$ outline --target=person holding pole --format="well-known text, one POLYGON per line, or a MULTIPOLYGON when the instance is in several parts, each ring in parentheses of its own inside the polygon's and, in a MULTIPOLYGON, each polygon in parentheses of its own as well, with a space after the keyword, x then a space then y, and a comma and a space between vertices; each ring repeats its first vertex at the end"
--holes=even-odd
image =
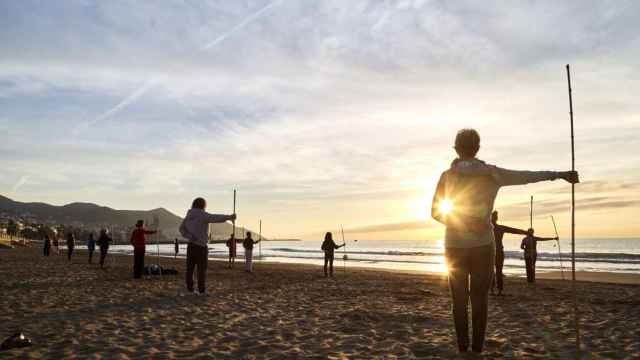
POLYGON ((519 185, 548 180, 563 179, 571 183, 578 183, 578 174, 574 171, 559 172, 547 171, 523 171, 509 170, 489 165, 475 157, 480 148, 480 136, 475 129, 462 129, 456 135, 454 148, 458 156, 452 163, 449 169, 441 175, 433 199, 431 213, 434 219, 446 226, 445 237, 445 259, 449 270, 448 274, 450 290, 453 304, 452 308, 459 352, 467 352, 470 344, 473 352, 479 353, 483 351, 487 321, 488 296, 492 281, 495 262, 495 239, 490 223, 490 218, 498 191, 502 186, 519 185), (472 342, 469 341, 467 306, 470 298, 472 309, 472 342))
POLYGON ((495 270, 494 279, 492 282, 491 293, 494 294, 494 290, 497 286, 498 296, 501 296, 504 288, 504 277, 503 273, 504 257, 503 237, 505 233, 526 235, 527 231, 498 224, 498 211, 493 211, 491 218, 491 223, 493 227, 493 231, 495 244, 495 249, 496 253, 495 258, 495 270))
POLYGON ((324 276, 325 278, 329 276, 333 278, 333 269, 334 255, 334 251, 346 245, 345 244, 337 245, 334 241, 332 237, 332 233, 327 231, 323 242, 321 248, 324 252, 324 276), (329 264, 329 273, 327 270, 329 264))
POLYGON ((134 275, 134 279, 141 279, 144 269, 144 260, 146 248, 146 235, 151 235, 156 233, 156 231, 148 230, 144 228, 144 220, 137 220, 136 227, 132 233, 130 240, 131 245, 134 247, 134 265, 133 269, 134 275))
POLYGON ((194 283, 193 276, 195 268, 197 267, 197 278, 198 290, 200 294, 204 294, 206 287, 206 272, 208 260, 208 231, 210 223, 222 223, 228 221, 235 221, 237 214, 225 215, 211 214, 206 211, 206 202, 204 198, 199 197, 193 200, 191 208, 181 224, 179 230, 183 237, 188 239, 187 255, 186 262, 187 267, 186 276, 186 287, 189 292, 194 292, 194 283))
POLYGON ((251 232, 247 232, 246 236, 243 242, 244 251, 245 257, 245 271, 249 273, 253 272, 252 264, 253 256, 253 249, 254 245, 260 243, 261 240, 253 241, 251 232))
POLYGON ((526 235, 528 235, 521 241, 521 247, 524 251, 524 256, 526 268, 527 280, 528 283, 535 283, 535 266, 537 258, 537 241, 552 241, 558 240, 558 237, 549 238, 539 237, 534 236, 534 228, 529 228, 526 235))

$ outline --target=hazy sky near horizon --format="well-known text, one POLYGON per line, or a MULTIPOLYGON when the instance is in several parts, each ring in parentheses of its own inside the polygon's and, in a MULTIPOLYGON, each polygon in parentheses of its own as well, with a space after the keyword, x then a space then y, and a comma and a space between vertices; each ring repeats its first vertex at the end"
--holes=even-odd
MULTIPOLYGON (((436 181, 455 155, 451 147, 457 129, 474 126, 482 135, 480 158, 506 168, 567 170, 570 166, 568 102, 564 64, 572 64, 576 126, 576 162, 584 183, 578 187, 578 237, 640 236, 640 112, 636 95, 640 93, 640 3, 632 1, 523 1, 500 3, 469 1, 176 1, 148 2, 79 0, 62 2, 0 1, 0 138, 0 194, 21 201, 42 201, 60 205, 74 201, 93 202, 120 209, 146 209, 164 207, 183 217, 194 196, 206 196, 211 212, 231 212, 233 187, 238 189, 239 224, 255 229, 261 217, 268 236, 308 238, 343 225, 351 237, 373 239, 424 239, 441 237, 443 229, 427 217, 436 181)), ((558 181, 501 190, 496 206, 506 224, 527 227, 529 195, 536 197, 535 224, 539 234, 552 231, 549 215, 557 217, 562 237, 569 234, 569 186, 558 181)))

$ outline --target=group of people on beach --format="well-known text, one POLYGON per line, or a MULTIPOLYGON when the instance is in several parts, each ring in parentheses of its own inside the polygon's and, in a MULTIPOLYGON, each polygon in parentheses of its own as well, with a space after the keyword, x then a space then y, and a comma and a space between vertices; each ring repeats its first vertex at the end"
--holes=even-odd
MULTIPOLYGON (((431 211, 432 217, 446 227, 444 244, 449 284, 452 302, 452 311, 459 352, 471 351, 478 353, 483 351, 488 315, 488 294, 497 287, 499 296, 504 290, 503 271, 504 259, 503 238, 506 233, 525 235, 520 246, 524 251, 527 273, 527 281, 532 284, 535 280, 536 248, 538 241, 558 240, 557 236, 553 238, 535 237, 533 229, 523 230, 498 224, 498 212, 493 210, 498 191, 502 187, 562 179, 573 184, 580 182, 576 171, 525 171, 509 170, 488 164, 476 157, 480 147, 480 136, 475 129, 462 129, 456 135, 454 148, 458 156, 439 179, 433 199, 431 211), (472 338, 469 338, 468 304, 470 300, 472 320, 472 338)), ((208 232, 209 224, 236 220, 236 214, 225 215, 211 214, 206 211, 207 204, 204 198, 195 198, 179 229, 180 234, 188 241, 186 263, 186 287, 189 292, 194 292, 194 271, 197 275, 197 289, 200 294, 205 293, 208 256, 208 232)), ((144 222, 139 220, 131 236, 131 243, 134 248, 134 278, 140 278, 144 267, 146 236, 157 232, 144 228, 144 222)), ((226 244, 229 249, 229 268, 234 266, 236 254, 236 243, 241 242, 245 249, 245 271, 252 272, 252 247, 261 240, 254 241, 249 232, 242 242, 232 234, 226 244)), ((334 251, 344 245, 337 245, 333 240, 331 233, 327 233, 321 248, 324 252, 324 277, 333 276, 334 251)), ((101 267, 110 241, 103 229, 98 240, 101 251, 101 267)), ((70 232, 67 237, 68 258, 72 256, 74 245, 74 235, 70 232)), ((89 250, 89 261, 91 261, 94 244, 89 250)), ((45 244, 45 255, 50 254, 45 244)), ((176 238, 176 256, 178 251, 178 243, 176 238)))
MULTIPOLYGON (((108 234, 107 229, 100 229, 100 235, 96 241, 93 233, 90 233, 86 243, 88 254, 88 261, 91 265, 93 258, 93 254, 95 251, 97 245, 100 251, 100 258, 99 263, 101 268, 104 268, 105 261, 112 239, 108 234)), ((54 236, 53 241, 48 234, 45 234, 43 244, 43 253, 45 257, 50 257, 52 246, 57 255, 60 253, 58 237, 54 236)), ((70 262, 72 258, 76 243, 76 239, 75 234, 70 230, 66 235, 67 260, 70 262)))

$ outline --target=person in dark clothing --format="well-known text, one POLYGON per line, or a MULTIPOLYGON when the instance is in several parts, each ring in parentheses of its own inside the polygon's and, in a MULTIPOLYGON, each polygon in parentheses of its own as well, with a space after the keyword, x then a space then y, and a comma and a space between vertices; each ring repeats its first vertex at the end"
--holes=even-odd
POLYGON ((524 256, 526 268, 527 280, 528 283, 535 283, 535 268, 537 257, 537 241, 547 241, 558 240, 558 237, 547 238, 534 236, 534 229, 529 228, 527 232, 527 236, 523 239, 521 243, 521 247, 524 251, 524 256))
POLYGON ((493 232, 494 236, 496 253, 495 258, 495 268, 494 279, 492 283, 491 293, 493 294, 497 285, 498 296, 502 295, 504 287, 504 278, 503 273, 504 257, 503 238, 505 233, 526 235, 528 231, 497 224, 498 218, 498 212, 493 210, 491 221, 493 228, 493 232))
POLYGON ((254 241, 252 238, 251 232, 247 232, 246 237, 243 243, 245 258, 245 271, 249 273, 253 272, 252 262, 253 258, 253 251, 254 245, 259 243, 261 240, 254 241))
POLYGON ((229 255, 228 266, 229 268, 233 268, 235 263, 235 259, 237 255, 237 243, 241 241, 237 239, 236 240, 234 234, 231 234, 229 239, 226 241, 226 245, 229 249, 229 255))
POLYGON ((44 256, 50 256, 51 242, 51 241, 48 235, 45 235, 44 238, 44 247, 43 252, 44 250, 44 256))
POLYGON ((59 255, 59 245, 58 234, 55 234, 53 239, 53 243, 54 251, 55 249, 57 255, 59 255))
POLYGON ((480 137, 476 130, 470 129, 461 129, 456 136, 454 148, 458 156, 452 163, 449 169, 442 173, 437 185, 432 204, 431 214, 434 219, 446 226, 444 244, 455 329, 459 352, 467 352, 470 344, 473 352, 478 353, 483 352, 488 315, 488 297, 492 282, 495 264, 495 251, 494 236, 490 223, 490 218, 498 192, 501 187, 525 184, 548 180, 562 179, 571 183, 579 183, 578 173, 574 171, 559 172, 547 171, 522 171, 510 170, 487 164, 476 157, 480 147, 480 137), (472 331, 472 342, 469 341, 469 303, 471 303, 472 331))
POLYGON ((95 251, 96 241, 95 241, 93 233, 90 233, 87 242, 87 248, 89 257, 88 261, 91 265, 94 251, 95 251))
POLYGON ((100 267, 104 269, 104 262, 107 255, 110 243, 112 240, 107 233, 106 229, 101 229, 97 244, 99 246, 100 252, 100 267))
POLYGON ((142 277, 142 275, 144 268, 144 259, 146 248, 146 235, 156 234, 156 231, 152 231, 144 229, 144 220, 137 220, 136 227, 132 233, 130 241, 134 248, 134 278, 138 279, 142 277))
POLYGON ((200 294, 204 294, 206 289, 206 273, 208 262, 208 243, 209 239, 208 235, 210 223, 222 223, 228 221, 232 221, 236 219, 236 214, 226 215, 211 214, 205 211, 206 207, 206 203, 205 199, 200 197, 193 200, 191 208, 184 219, 179 228, 181 235, 189 241, 187 252, 187 256, 186 287, 189 292, 194 292, 194 285, 193 274, 197 266, 198 288, 200 294))
POLYGON ((324 276, 326 277, 330 276, 333 277, 333 271, 334 251, 344 246, 344 244, 340 245, 336 245, 332 238, 332 232, 328 232, 325 234, 325 238, 320 249, 324 251, 324 276), (329 272, 327 271, 329 265, 329 272))
POLYGON ((177 256, 179 252, 179 243, 177 238, 175 238, 174 245, 174 249, 175 253, 174 258, 177 258, 177 256))
POLYGON ((73 233, 71 232, 70 231, 67 235, 67 241, 66 239, 68 257, 68 261, 71 261, 72 254, 75 247, 75 237, 73 233))

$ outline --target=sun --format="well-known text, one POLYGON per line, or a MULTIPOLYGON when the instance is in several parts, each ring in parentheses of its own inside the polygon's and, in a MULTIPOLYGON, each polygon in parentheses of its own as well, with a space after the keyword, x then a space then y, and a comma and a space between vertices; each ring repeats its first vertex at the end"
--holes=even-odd
POLYGON ((442 199, 439 203, 438 208, 439 212, 445 216, 449 214, 453 211, 454 207, 453 202, 447 199, 442 199))

